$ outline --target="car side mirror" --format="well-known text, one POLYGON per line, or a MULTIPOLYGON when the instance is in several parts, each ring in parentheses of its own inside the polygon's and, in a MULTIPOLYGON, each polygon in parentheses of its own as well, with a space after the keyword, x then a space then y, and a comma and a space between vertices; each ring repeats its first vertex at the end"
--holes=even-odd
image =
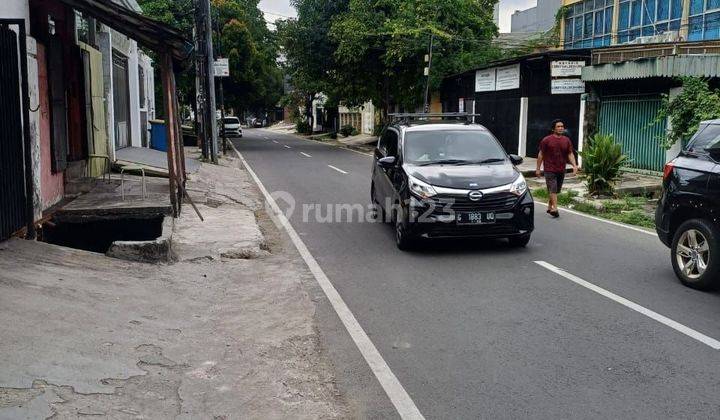
POLYGON ((510 154, 509 157, 513 165, 518 165, 522 164, 524 160, 523 159, 521 156, 513 154, 510 154))
POLYGON ((392 156, 387 156, 389 157, 385 157, 378 160, 377 164, 382 168, 388 169, 394 166, 397 160, 396 157, 392 156))

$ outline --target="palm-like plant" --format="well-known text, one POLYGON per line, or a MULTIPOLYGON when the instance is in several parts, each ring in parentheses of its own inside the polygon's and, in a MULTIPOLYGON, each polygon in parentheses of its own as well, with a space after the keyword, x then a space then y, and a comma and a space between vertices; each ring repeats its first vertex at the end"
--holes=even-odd
POLYGON ((612 134, 602 134, 598 133, 590 138, 589 143, 584 151, 580 153, 583 159, 583 171, 586 184, 590 194, 608 195, 612 194, 616 183, 621 177, 621 167, 625 165, 629 160, 628 156, 623 154, 621 145, 616 143, 612 134))

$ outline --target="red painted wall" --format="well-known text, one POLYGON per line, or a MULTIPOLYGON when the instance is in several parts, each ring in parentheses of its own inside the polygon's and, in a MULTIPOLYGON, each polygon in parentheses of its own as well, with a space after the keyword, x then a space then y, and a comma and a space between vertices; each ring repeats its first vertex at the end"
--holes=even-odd
POLYGON ((41 176, 41 183, 40 187, 42 200, 42 208, 44 210, 56 203, 64 196, 64 175, 62 172, 53 174, 51 169, 52 165, 51 161, 52 157, 51 146, 50 105, 49 100, 48 77, 45 48, 42 44, 37 43, 37 58, 38 68, 40 117, 39 120, 41 166, 40 164, 41 176))

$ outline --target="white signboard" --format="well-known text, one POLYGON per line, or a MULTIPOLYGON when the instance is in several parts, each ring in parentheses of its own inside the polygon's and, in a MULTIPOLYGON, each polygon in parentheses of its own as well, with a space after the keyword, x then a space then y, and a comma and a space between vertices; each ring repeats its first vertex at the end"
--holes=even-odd
POLYGON ((495 91, 496 85, 496 68, 481 70, 476 71, 475 92, 480 92, 495 91))
POLYGON ((571 78, 569 79, 557 79, 551 80, 551 94, 580 94, 585 93, 585 83, 581 79, 575 78, 571 78))
POLYGON ((520 64, 510 66, 497 68, 496 81, 496 90, 503 90, 516 89, 520 87, 520 64))
POLYGON ((229 60, 226 58, 223 58, 215 60, 214 65, 214 77, 230 77, 229 64, 229 60))
POLYGON ((585 65, 585 61, 572 61, 567 60, 563 61, 551 61, 551 77, 561 77, 576 76, 580 76, 582 69, 585 65))

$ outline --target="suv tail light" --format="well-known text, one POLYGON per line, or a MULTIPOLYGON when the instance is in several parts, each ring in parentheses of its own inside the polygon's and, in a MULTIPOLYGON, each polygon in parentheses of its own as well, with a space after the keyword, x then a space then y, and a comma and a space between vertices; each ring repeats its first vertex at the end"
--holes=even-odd
POLYGON ((674 165, 673 160, 665 165, 663 172, 663 180, 666 181, 672 173, 674 168, 674 165))

